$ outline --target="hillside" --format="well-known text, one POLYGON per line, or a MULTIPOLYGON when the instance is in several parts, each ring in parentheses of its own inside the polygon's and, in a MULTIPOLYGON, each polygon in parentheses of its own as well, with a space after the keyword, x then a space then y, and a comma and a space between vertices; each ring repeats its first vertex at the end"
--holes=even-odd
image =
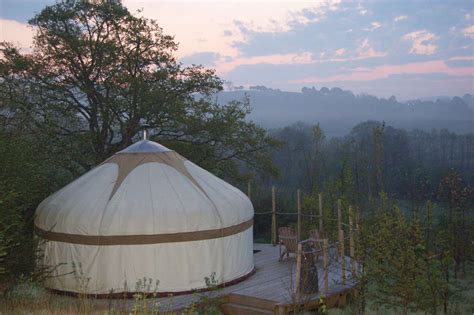
POLYGON ((418 128, 426 130, 446 128, 460 134, 474 132, 474 98, 470 93, 461 97, 447 98, 440 98, 435 101, 419 100, 400 102, 393 96, 388 99, 367 95, 355 95, 351 92, 336 88, 329 89, 324 87, 319 90, 314 88, 303 88, 301 92, 286 92, 259 86, 246 90, 237 90, 220 92, 217 96, 218 103, 224 104, 232 100, 242 100, 247 94, 253 111, 249 117, 266 128, 279 127, 301 121, 308 123, 320 122, 322 127, 329 136, 339 136, 347 133, 358 122, 369 120, 375 120, 384 121, 396 127, 410 129, 418 128))

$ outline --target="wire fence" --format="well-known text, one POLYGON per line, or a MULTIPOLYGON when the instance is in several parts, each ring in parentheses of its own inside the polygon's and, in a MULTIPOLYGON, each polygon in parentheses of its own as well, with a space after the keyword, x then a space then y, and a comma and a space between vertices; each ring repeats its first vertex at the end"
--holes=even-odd
MULTIPOLYGON (((279 212, 267 211, 265 212, 254 212, 255 215, 262 215, 273 214, 273 213, 277 215, 292 215, 311 218, 319 218, 323 217, 326 220, 337 222, 339 220, 336 218, 331 218, 319 215, 313 214, 309 214, 294 212, 279 212)), ((342 225, 349 226, 349 224, 342 222, 341 223, 342 225)))
MULTIPOLYGON (((318 287, 327 290, 331 286, 340 284, 345 285, 350 281, 355 278, 359 267, 358 261, 356 255, 356 242, 358 238, 359 231, 358 216, 353 207, 343 207, 341 199, 336 202, 334 211, 327 212, 323 206, 322 197, 322 193, 319 194, 319 208, 302 211, 301 206, 301 195, 299 189, 297 193, 296 211, 285 211, 281 209, 277 211, 275 193, 275 188, 272 186, 272 210, 255 212, 255 216, 262 216, 271 215, 271 240, 274 245, 286 246, 284 239, 279 236, 277 216, 288 216, 297 218, 296 224, 297 228, 294 237, 298 245, 297 257, 296 280, 299 286, 303 269, 308 267, 303 267, 305 259, 308 259, 309 255, 313 256, 310 260, 323 258, 323 262, 318 269, 318 287), (302 241, 301 235, 309 233, 302 233, 303 223, 307 221, 309 218, 312 224, 317 222, 312 221, 315 219, 319 221, 318 229, 309 230, 310 238, 302 241), (302 244, 312 241, 319 245, 312 248, 308 251, 302 251, 302 244), (318 230, 319 239, 311 239, 311 233, 314 230, 318 230), (348 222, 344 221, 348 218, 348 222)), ((308 225, 303 225, 307 229, 308 225)))

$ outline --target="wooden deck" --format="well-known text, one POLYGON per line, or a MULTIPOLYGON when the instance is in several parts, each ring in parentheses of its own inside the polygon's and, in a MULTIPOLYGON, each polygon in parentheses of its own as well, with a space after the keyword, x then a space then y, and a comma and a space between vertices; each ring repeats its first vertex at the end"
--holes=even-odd
MULTIPOLYGON (((206 293, 199 293, 215 296, 230 296, 229 303, 239 303, 239 301, 247 300, 252 305, 263 305, 267 310, 271 307, 279 308, 288 307, 295 304, 295 281, 296 259, 291 257, 282 261, 278 261, 279 255, 279 247, 268 244, 254 244, 254 250, 259 251, 254 254, 254 258, 256 270, 255 274, 240 283, 223 288, 216 292, 206 293)), ((354 283, 351 279, 350 264, 348 257, 346 257, 346 285, 342 284, 342 272, 341 263, 336 261, 336 256, 334 252, 330 254, 329 275, 329 291, 325 293, 319 293, 309 296, 304 296, 300 297, 300 302, 307 304, 319 300, 320 294, 324 294, 327 300, 332 297, 332 304, 341 302, 335 301, 334 297, 341 297, 345 298, 345 294, 354 287, 354 283)), ((160 310, 167 311, 183 309, 199 299, 199 294, 189 294, 166 298, 160 298, 155 302, 160 304, 160 310)), ((323 292, 323 272, 322 259, 320 258, 318 265, 319 284, 320 292, 323 292)))
MULTIPOLYGON (((335 250, 329 252, 329 291, 323 293, 323 272, 322 259, 317 263, 320 293, 302 296, 297 301, 295 297, 296 260, 294 256, 279 262, 279 247, 268 244, 254 244, 254 259, 256 272, 244 281, 214 291, 158 298, 147 298, 146 303, 149 309, 159 309, 161 313, 181 314, 182 310, 197 302, 205 295, 212 298, 221 297, 224 303, 223 307, 226 314, 237 315, 284 314, 289 313, 295 304, 304 305, 314 309, 319 303, 320 294, 325 295, 327 307, 331 307, 345 304, 347 296, 351 294, 355 284, 351 279, 350 260, 346 256, 346 285, 342 284, 342 275, 341 260, 337 261, 335 250)), ((135 303, 133 299, 91 299, 87 301, 94 311, 113 309, 128 312, 132 309, 135 303)), ((66 303, 78 303, 77 298, 63 296, 59 297, 66 303)))

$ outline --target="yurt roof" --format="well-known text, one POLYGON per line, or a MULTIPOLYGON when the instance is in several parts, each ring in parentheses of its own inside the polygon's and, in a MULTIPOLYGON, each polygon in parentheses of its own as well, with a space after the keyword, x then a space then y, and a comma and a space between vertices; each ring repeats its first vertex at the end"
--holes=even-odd
POLYGON ((155 142, 144 139, 118 152, 119 153, 148 153, 165 152, 172 151, 164 146, 155 142))
POLYGON ((43 201, 38 208, 35 223, 37 229, 45 235, 74 235, 95 237, 121 235, 151 235, 192 233, 198 231, 215 231, 211 233, 234 233, 238 229, 243 229, 252 225, 253 209, 251 202, 241 191, 191 162, 177 153, 155 142, 148 140, 142 140, 119 152, 43 201))

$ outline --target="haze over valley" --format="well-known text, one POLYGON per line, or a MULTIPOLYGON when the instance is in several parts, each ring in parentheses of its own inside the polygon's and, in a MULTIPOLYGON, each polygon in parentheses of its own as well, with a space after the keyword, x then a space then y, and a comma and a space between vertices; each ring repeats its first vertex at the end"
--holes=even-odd
POLYGON ((448 129, 453 132, 463 134, 474 132, 473 116, 474 112, 474 98, 470 93, 457 97, 441 97, 434 100, 422 100, 398 101, 395 96, 385 99, 366 94, 356 95, 352 92, 335 87, 330 89, 325 87, 319 88, 302 88, 301 92, 290 92, 273 89, 262 86, 252 86, 246 90, 240 87, 218 93, 215 97, 220 104, 225 104, 233 100, 241 100, 248 96, 252 111, 249 118, 266 128, 282 127, 297 122, 312 124, 319 122, 328 136, 341 136, 349 133, 352 127, 358 123, 369 120, 383 121, 395 127, 409 129, 421 129, 427 131, 434 129, 448 129))

